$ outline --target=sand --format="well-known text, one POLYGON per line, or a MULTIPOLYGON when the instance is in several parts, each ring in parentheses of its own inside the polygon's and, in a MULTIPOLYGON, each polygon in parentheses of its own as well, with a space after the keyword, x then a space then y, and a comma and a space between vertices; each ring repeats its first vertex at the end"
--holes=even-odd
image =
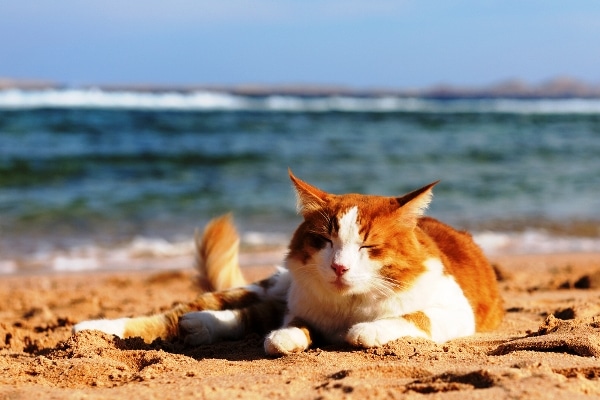
MULTIPOLYGON (((92 273, 2 277, 0 285, 0 399, 97 399, 102 398, 125 399, 227 399, 240 398, 305 399, 446 398, 450 399, 507 398, 580 398, 600 396, 600 254, 555 254, 551 255, 507 256, 491 258, 498 270, 507 313, 502 325, 496 332, 477 335, 440 344, 410 338, 396 341, 380 348, 364 350, 341 346, 324 346, 299 354, 275 359, 264 356, 261 336, 250 335, 242 340, 186 349, 179 341, 146 343, 136 339, 121 339, 98 332, 87 332, 71 335, 71 326, 80 320, 103 317, 111 318, 156 312, 194 297, 196 290, 193 269, 163 271, 92 273)), ((253 265, 244 270, 249 278, 263 277, 273 270, 270 266, 253 265)))

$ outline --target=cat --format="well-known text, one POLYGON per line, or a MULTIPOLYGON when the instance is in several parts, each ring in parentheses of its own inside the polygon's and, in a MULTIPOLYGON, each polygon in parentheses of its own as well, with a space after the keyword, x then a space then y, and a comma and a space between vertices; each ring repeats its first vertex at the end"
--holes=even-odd
POLYGON ((267 355, 280 356, 306 350, 316 340, 332 343, 346 343, 359 348, 376 347, 404 337, 426 338, 441 343, 453 339, 495 329, 503 318, 504 310, 493 269, 470 235, 423 215, 431 200, 435 182, 400 197, 390 197, 356 194, 330 194, 297 178, 289 171, 298 199, 298 209, 304 219, 292 236, 284 267, 260 282, 245 284, 237 262, 239 239, 229 215, 210 221, 201 238, 197 235, 197 265, 207 284, 216 290, 199 295, 195 301, 180 305, 164 313, 146 317, 85 321, 74 326, 73 331, 96 329, 123 337, 139 336, 148 341, 181 337, 187 345, 197 345, 241 337, 250 332, 265 333, 264 348, 267 355))

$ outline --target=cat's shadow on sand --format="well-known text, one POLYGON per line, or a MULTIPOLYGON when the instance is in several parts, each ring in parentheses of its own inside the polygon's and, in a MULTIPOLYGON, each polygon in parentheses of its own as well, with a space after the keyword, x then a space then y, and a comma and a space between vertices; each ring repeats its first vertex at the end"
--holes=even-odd
MULTIPOLYGON (((571 320, 562 320, 550 315, 540 326, 537 332, 532 332, 527 335, 498 343, 488 343, 487 350, 481 350, 490 355, 503 355, 516 351, 525 350, 564 353, 586 357, 600 357, 600 317, 595 317, 571 320)), ((194 347, 187 346, 181 341, 165 341, 158 339, 149 345, 140 338, 122 339, 114 337, 113 343, 116 348, 122 350, 160 350, 175 354, 180 354, 199 360, 208 358, 235 361, 246 361, 272 358, 265 354, 263 345, 264 337, 257 334, 249 334, 245 338, 235 341, 226 341, 194 347)), ((374 351, 378 353, 394 355, 400 353, 409 356, 412 351, 416 354, 420 352, 435 352, 444 346, 432 342, 425 339, 411 339, 394 341, 389 344, 377 349, 361 350, 346 344, 329 344, 319 341, 314 344, 313 349, 308 351, 354 352, 361 351, 374 351)))
MULTIPOLYGON (((160 339, 156 339, 151 344, 146 343, 140 338, 130 338, 122 339, 115 336, 113 340, 113 344, 116 349, 127 351, 128 350, 138 350, 147 351, 154 350, 183 355, 197 360, 210 359, 221 359, 231 361, 248 361, 273 358, 265 353, 263 343, 265 337, 257 334, 250 334, 240 340, 230 341, 224 341, 216 343, 197 346, 192 347, 184 344, 182 340, 175 340, 167 341, 160 339)), ((335 344, 317 343, 316 349, 328 351, 344 352, 357 351, 357 349, 345 344, 335 344)))

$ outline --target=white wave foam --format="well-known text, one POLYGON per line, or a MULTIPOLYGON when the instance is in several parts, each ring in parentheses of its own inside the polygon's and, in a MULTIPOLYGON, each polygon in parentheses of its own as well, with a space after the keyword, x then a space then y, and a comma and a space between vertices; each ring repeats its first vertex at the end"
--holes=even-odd
POLYGON ((184 93, 171 92, 155 93, 124 91, 104 91, 97 89, 72 89, 58 90, 24 91, 15 89, 0 91, 0 108, 22 109, 51 107, 56 108, 108 108, 131 109, 164 109, 187 110, 242 109, 246 107, 244 98, 223 93, 202 92, 184 93))
POLYGON ((487 254, 529 254, 552 253, 579 252, 600 252, 600 238, 591 238, 560 236, 554 236, 540 230, 533 230, 518 233, 502 232, 494 232, 488 231, 474 234, 474 239, 484 251, 487 254))
POLYGON ((0 90, 0 109, 65 108, 98 108, 209 111, 215 110, 264 111, 306 112, 325 112, 330 111, 353 112, 405 112, 446 113, 505 113, 528 114, 600 114, 600 99, 473 99, 439 100, 388 96, 382 97, 327 96, 315 97, 272 95, 261 97, 244 96, 212 91, 176 92, 109 91, 92 88, 90 89, 69 89, 23 90, 16 89, 0 90))
POLYGON ((18 268, 17 264, 15 260, 0 260, 0 275, 3 274, 12 274, 16 272, 17 272, 18 268))
POLYGON ((268 233, 262 232, 250 231, 243 234, 241 239, 243 243, 252 246, 286 246, 289 241, 289 235, 281 233, 268 233))
MULTIPOLYGON (((120 270, 127 271, 138 270, 191 268, 193 266, 194 244, 192 240, 172 242, 162 239, 138 237, 121 246, 109 248, 91 245, 62 250, 54 249, 42 251, 26 257, 22 256, 17 259, 0 259, 0 275, 34 272, 72 272, 102 270, 120 270)), ((578 252, 600 252, 600 238, 590 238, 554 236, 542 231, 516 232, 481 232, 474 234, 475 240, 488 255, 509 254, 532 254, 578 252)), ((245 248, 240 259, 241 265, 280 265, 283 261, 289 236, 277 233, 247 232, 242 235, 242 244, 245 248), (253 248, 257 251, 248 251, 253 248)))
MULTIPOLYGON (((39 272, 71 272, 111 270, 138 270, 191 268, 194 264, 194 243, 192 239, 183 241, 170 241, 159 238, 136 237, 129 242, 120 246, 110 247, 91 245, 75 247, 68 249, 44 249, 26 256, 20 256, 16 259, 0 259, 0 275, 39 272)), ((242 243, 246 249, 256 248, 258 251, 242 254, 240 258, 241 265, 264 264, 280 264, 284 257, 281 249, 285 249, 288 237, 282 234, 249 232, 242 235, 242 243)))
POLYGON ((128 247, 127 251, 130 256, 136 258, 148 257, 155 258, 163 258, 185 256, 193 254, 194 250, 194 245, 192 241, 176 242, 172 242, 162 239, 152 239, 141 237, 136 237, 128 247))

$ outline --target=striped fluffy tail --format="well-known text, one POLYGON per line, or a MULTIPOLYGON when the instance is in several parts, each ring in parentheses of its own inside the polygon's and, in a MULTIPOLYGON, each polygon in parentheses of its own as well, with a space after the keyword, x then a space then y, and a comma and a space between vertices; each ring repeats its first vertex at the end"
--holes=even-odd
POLYGON ((238 259, 239 247, 239 236, 233 223, 233 219, 231 213, 210 220, 201 236, 197 230, 195 235, 196 255, 196 267, 198 271, 200 284, 205 291, 217 291, 245 285, 246 281, 243 276, 240 268, 238 259))

